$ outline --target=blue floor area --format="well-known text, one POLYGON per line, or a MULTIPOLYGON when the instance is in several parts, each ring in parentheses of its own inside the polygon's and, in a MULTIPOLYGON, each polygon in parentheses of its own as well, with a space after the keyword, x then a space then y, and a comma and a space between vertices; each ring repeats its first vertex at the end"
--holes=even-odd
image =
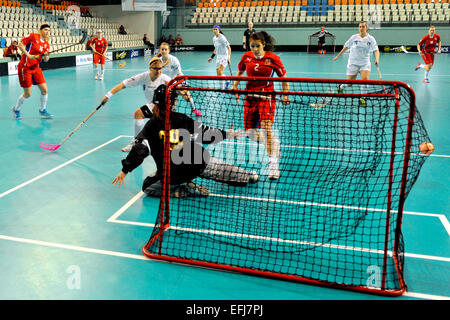
MULTIPOLYGON (((98 104, 107 91, 124 79, 147 70, 148 57, 129 59, 124 69, 111 62, 106 63, 105 81, 95 81, 92 65, 43 71, 49 88, 48 110, 55 115, 53 120, 39 119, 39 89, 34 87, 33 96, 22 105, 23 120, 15 121, 10 110, 22 92, 16 76, 0 77, 1 102, 0 123, 3 133, 0 143, 3 153, 0 163, 0 278, 0 299, 237 299, 275 300, 322 299, 387 299, 383 297, 346 291, 149 260, 142 253, 142 248, 150 237, 160 200, 140 195, 143 178, 156 167, 152 159, 147 159, 142 167, 130 173, 121 189, 110 184, 121 169, 121 160, 127 155, 120 151, 130 140, 133 133, 133 112, 146 102, 140 88, 125 89, 116 95, 56 152, 46 152, 39 147, 40 142, 57 144, 78 125, 98 104)), ((449 203, 450 137, 448 126, 449 111, 450 55, 437 55, 429 84, 422 83, 423 71, 414 71, 419 55, 398 53, 382 54, 379 62, 383 79, 401 81, 410 85, 415 92, 419 111, 436 150, 426 162, 407 200, 403 222, 405 245, 405 275, 408 291, 399 299, 450 299, 450 246, 449 203)), ((277 52, 285 65, 288 77, 305 78, 345 78, 347 55, 333 63, 331 55, 309 55, 305 53, 277 52)), ((215 75, 215 63, 207 63, 210 52, 173 53, 179 58, 184 74, 215 75)), ((232 52, 232 69, 235 74, 242 52, 232 52)), ((379 79, 373 65, 371 79, 379 79)))

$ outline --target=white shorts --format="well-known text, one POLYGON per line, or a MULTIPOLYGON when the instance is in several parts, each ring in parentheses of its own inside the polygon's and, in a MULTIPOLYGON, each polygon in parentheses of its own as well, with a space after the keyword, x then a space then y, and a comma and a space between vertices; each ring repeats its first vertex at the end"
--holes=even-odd
POLYGON ((223 68, 227 67, 228 63, 228 57, 221 57, 217 56, 216 59, 216 68, 217 70, 220 66, 221 65, 225 67, 223 68))
POLYGON ((353 64, 347 65, 347 76, 351 76, 356 75, 361 71, 371 71, 371 65, 369 62, 368 64, 362 65, 355 65, 353 64))

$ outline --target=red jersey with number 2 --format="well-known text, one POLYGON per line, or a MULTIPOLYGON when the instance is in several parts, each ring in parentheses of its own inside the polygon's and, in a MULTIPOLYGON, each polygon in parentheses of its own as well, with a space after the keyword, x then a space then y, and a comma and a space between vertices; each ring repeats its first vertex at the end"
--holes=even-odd
POLYGON ((428 35, 424 36, 419 43, 419 45, 422 48, 423 52, 430 53, 434 53, 435 51, 436 46, 438 45, 440 41, 440 37, 438 34, 434 34, 432 38, 428 35))
MULTIPOLYGON (((255 57, 252 51, 248 51, 242 56, 241 60, 238 65, 238 69, 241 71, 245 71, 249 77, 272 77, 276 74, 278 77, 282 77, 287 73, 279 57, 275 54, 269 51, 262 57, 255 57)), ((274 86, 272 81, 252 81, 247 83, 246 89, 250 90, 273 91, 274 86)))
MULTIPOLYGON (((38 55, 47 53, 50 49, 49 43, 45 40, 41 39, 41 35, 38 33, 32 33, 27 37, 23 38, 21 41, 25 46, 26 51, 31 55, 38 55)), ((26 55, 22 55, 20 62, 22 65, 28 68, 34 68, 38 67, 42 59, 42 56, 31 60, 26 57, 26 55)))
POLYGON ((101 54, 103 54, 108 46, 108 42, 107 42, 106 38, 102 37, 100 40, 98 37, 96 37, 92 39, 92 44, 95 50, 96 51, 101 54))

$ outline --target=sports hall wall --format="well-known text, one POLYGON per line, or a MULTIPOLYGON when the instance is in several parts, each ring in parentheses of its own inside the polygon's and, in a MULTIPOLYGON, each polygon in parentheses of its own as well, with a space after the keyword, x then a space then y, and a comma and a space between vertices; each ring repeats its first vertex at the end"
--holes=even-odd
MULTIPOLYGON (((159 37, 163 34, 167 37, 170 35, 175 36, 179 33, 183 39, 183 45, 202 46, 212 46, 212 30, 213 24, 199 27, 184 27, 190 23, 190 20, 194 9, 186 7, 184 8, 174 8, 170 9, 170 15, 168 21, 164 26, 159 37)), ((428 23, 422 21, 421 23, 411 22, 407 23, 403 26, 387 26, 383 22, 378 29, 372 28, 369 33, 374 36, 379 45, 416 45, 419 41, 428 31, 428 23)), ((253 23, 256 30, 266 30, 274 36, 278 47, 289 46, 306 46, 308 42, 308 36, 318 31, 321 23, 317 22, 316 24, 310 23, 277 27, 273 24, 269 25, 258 23, 253 23)), ((325 23, 325 28, 336 36, 336 45, 341 47, 351 35, 358 33, 358 22, 353 25, 344 22, 345 26, 341 26, 337 23, 329 24, 325 23)), ((243 34, 246 28, 246 24, 228 24, 222 25, 218 23, 229 41, 232 45, 241 46, 243 34)), ((450 45, 450 21, 436 23, 436 31, 441 37, 442 45, 450 45)))
POLYGON ((89 8, 93 11, 99 16, 107 18, 109 21, 117 23, 123 25, 128 28, 134 32, 142 35, 146 33, 152 43, 159 37, 158 32, 159 26, 157 17, 160 15, 156 12, 134 12, 122 11, 121 5, 107 5, 105 6, 90 6, 89 8))
MULTIPOLYGON (((427 26, 420 26, 394 27, 382 27, 379 29, 373 29, 368 32, 376 38, 378 45, 416 45, 428 30, 427 26)), ((321 26, 313 27, 281 27, 283 28, 266 27, 257 24, 253 27, 257 30, 267 30, 276 40, 277 46, 284 46, 307 45, 308 40, 308 36, 318 31, 321 26)), ((212 48, 212 38, 213 36, 212 27, 208 29, 174 28, 162 29, 163 34, 167 36, 171 34, 175 35, 179 33, 182 36, 184 45, 200 46, 204 45, 208 45, 212 48)), ((358 25, 351 27, 329 27, 325 26, 328 31, 336 35, 336 45, 343 45, 348 38, 353 34, 358 33, 358 25)), ((223 26, 222 30, 232 45, 241 45, 245 27, 239 28, 223 26)), ((436 32, 441 36, 442 45, 448 45, 450 42, 450 26, 437 26, 436 32)))

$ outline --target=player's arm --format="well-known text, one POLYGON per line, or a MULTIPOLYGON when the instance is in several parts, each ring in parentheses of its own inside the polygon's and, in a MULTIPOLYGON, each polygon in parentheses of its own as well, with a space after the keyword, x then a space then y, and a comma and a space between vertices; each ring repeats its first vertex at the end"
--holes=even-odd
POLYGON ((425 36, 424 38, 422 38, 420 42, 419 42, 417 46, 417 51, 418 49, 419 55, 423 56, 421 55, 423 55, 422 49, 421 51, 422 47, 422 46, 425 40, 425 36))
POLYGON ((127 174, 135 169, 141 165, 145 159, 150 153, 148 148, 145 144, 141 142, 136 142, 133 146, 130 152, 126 158, 122 162, 122 169, 121 171, 112 182, 113 185, 117 185, 117 183, 119 188, 123 183, 124 185, 124 180, 127 174))
POLYGON ((38 57, 39 56, 31 55, 27 52, 27 51, 25 47, 27 45, 22 42, 23 40, 19 42, 18 47, 21 52, 29 59, 32 60, 38 57))
POLYGON ((349 48, 345 46, 344 46, 342 50, 339 52, 337 56, 333 58, 333 61, 335 61, 349 48))
POLYGON ((243 41, 243 47, 246 51, 247 50, 246 45, 246 36, 244 32, 243 41))
POLYGON ((228 63, 232 62, 231 61, 231 46, 229 45, 227 46, 228 52, 228 63))
POLYGON ((104 50, 103 54, 105 57, 108 50, 108 42, 106 39, 105 52, 104 50))
POLYGON ((215 48, 211 56, 208 60, 208 62, 211 62, 214 57, 215 57, 216 53, 216 49, 215 48))
MULTIPOLYGON (((289 82, 282 82, 282 88, 283 92, 289 92, 289 88, 290 88, 289 82)), ((282 102, 285 105, 290 104, 290 100, 288 95, 283 95, 282 102)), ((284 76, 280 77, 281 78, 286 78, 285 74, 284 76)))
POLYGON ((375 50, 374 52, 375 58, 374 64, 378 66, 379 64, 379 59, 380 55, 379 50, 375 50))
POLYGON ((438 47, 438 54, 442 53, 441 52, 441 41, 439 38, 438 47))
POLYGON ((102 104, 104 104, 109 101, 109 100, 112 96, 120 91, 126 87, 123 82, 121 82, 111 89, 102 99, 102 104))

